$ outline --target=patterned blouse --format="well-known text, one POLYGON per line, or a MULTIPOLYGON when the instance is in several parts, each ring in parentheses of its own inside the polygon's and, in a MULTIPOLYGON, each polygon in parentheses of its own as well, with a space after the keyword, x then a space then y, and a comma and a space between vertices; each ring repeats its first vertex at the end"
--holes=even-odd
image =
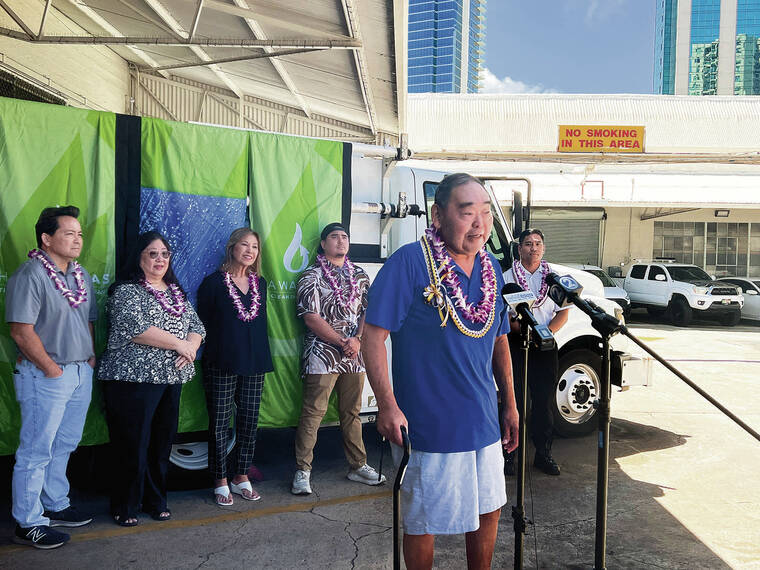
POLYGON ((189 333, 196 333, 205 338, 205 329, 191 304, 186 301, 186 310, 179 318, 166 312, 151 293, 136 283, 126 283, 116 287, 108 302, 109 331, 106 351, 102 355, 98 370, 98 379, 103 380, 115 380, 141 383, 168 384, 186 383, 193 378, 195 370, 193 365, 186 365, 179 369, 174 365, 178 355, 176 351, 135 343, 132 339, 154 326, 170 333, 181 339, 186 339, 189 333))
MULTIPOLYGON (((315 264, 306 269, 299 279, 297 287, 296 306, 297 317, 302 317, 308 313, 315 313, 324 319, 337 332, 346 337, 357 336, 360 321, 366 311, 369 279, 365 271, 354 264, 354 275, 360 292, 348 310, 338 303, 330 284, 325 278, 319 265, 315 264)), ((302 374, 335 374, 364 372, 364 364, 360 353, 357 360, 343 356, 341 348, 321 340, 307 326, 304 340, 302 374)), ((346 264, 339 268, 327 262, 331 271, 344 292, 344 298, 348 298, 350 293, 350 281, 346 264)))

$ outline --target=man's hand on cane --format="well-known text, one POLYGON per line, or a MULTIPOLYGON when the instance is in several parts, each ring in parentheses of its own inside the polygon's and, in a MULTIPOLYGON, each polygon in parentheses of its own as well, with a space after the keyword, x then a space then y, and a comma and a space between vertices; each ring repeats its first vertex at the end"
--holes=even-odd
POLYGON ((399 446, 403 445, 400 426, 405 426, 408 432, 408 422, 405 416, 398 406, 395 401, 385 406, 379 406, 377 421, 377 426, 378 432, 392 443, 399 446))

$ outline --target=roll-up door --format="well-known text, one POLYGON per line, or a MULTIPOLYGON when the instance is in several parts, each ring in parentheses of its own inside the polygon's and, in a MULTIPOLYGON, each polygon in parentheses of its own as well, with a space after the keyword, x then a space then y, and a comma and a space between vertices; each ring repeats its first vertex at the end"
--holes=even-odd
POLYGON ((534 208, 531 213, 531 226, 541 229, 545 237, 545 258, 551 262, 566 264, 570 263, 599 265, 600 259, 600 238, 602 234, 602 224, 605 216, 603 209, 566 210, 554 209, 542 209, 534 208))

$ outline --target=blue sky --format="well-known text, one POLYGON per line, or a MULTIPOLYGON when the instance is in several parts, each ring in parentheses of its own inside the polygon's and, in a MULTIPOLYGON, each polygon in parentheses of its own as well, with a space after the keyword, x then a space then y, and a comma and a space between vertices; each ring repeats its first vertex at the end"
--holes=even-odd
POLYGON ((655 0, 488 0, 486 11, 486 74, 482 92, 639 93, 652 93, 652 85, 655 17, 655 0))

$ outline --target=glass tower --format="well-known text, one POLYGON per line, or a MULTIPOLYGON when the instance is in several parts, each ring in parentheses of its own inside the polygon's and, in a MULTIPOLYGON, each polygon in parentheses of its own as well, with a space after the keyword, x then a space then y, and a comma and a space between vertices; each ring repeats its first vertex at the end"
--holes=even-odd
POLYGON ((737 0, 737 26, 734 89, 734 95, 760 95, 760 0, 737 0))
POLYGON ((473 93, 479 90, 485 45, 485 10, 486 0, 409 0, 408 91, 412 93, 434 92, 441 93, 473 93))
POLYGON ((655 70, 654 74, 655 88, 655 93, 664 94, 674 94, 675 62, 676 50, 675 46, 677 19, 677 0, 658 0, 657 7, 655 38, 655 70))
POLYGON ((760 0, 657 0, 657 10, 655 35, 654 92, 664 94, 714 95, 760 95, 760 0))

